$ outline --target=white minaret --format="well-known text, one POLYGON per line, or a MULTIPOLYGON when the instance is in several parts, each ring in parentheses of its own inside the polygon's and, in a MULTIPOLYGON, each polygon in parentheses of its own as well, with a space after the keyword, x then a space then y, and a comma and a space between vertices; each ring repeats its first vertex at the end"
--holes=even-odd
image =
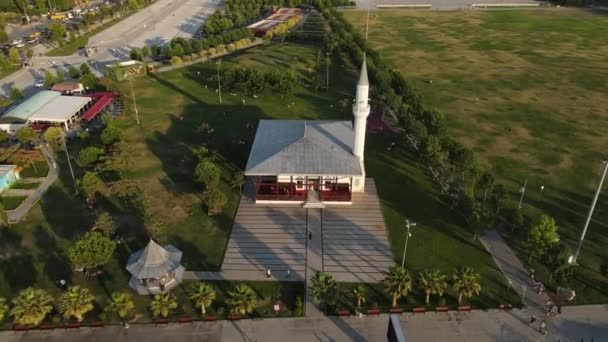
POLYGON ((353 106, 354 124, 354 131, 355 135, 352 153, 362 161, 364 157, 365 138, 366 130, 367 118, 370 112, 370 108, 368 100, 369 92, 369 84, 365 56, 363 62, 361 69, 360 78, 357 85, 356 96, 355 102, 353 106))

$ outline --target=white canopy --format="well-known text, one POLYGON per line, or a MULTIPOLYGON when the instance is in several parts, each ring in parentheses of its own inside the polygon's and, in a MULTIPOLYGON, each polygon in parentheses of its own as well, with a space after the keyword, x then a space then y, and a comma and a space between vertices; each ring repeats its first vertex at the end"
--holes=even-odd
POLYGON ((58 96, 53 99, 44 105, 28 118, 28 122, 43 122, 64 123, 73 117, 84 107, 91 102, 92 98, 81 96, 58 96))

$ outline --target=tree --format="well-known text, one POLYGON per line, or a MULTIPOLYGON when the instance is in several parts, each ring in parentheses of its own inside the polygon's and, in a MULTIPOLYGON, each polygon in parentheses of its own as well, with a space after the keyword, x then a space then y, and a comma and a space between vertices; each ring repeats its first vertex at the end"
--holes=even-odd
POLYGON ((9 309, 8 305, 5 298, 1 297, 0 298, 0 322, 3 320, 5 316, 9 309))
POLYGON ((196 304, 196 306, 200 306, 201 310, 201 315, 206 315, 206 308, 211 305, 211 303, 215 300, 216 296, 216 292, 213 287, 209 284, 204 282, 199 282, 201 283, 194 284, 192 288, 192 292, 190 297, 196 304))
POLYGON ((168 45, 164 45, 161 50, 161 54, 164 59, 170 59, 173 55, 173 50, 172 50, 170 45, 166 44, 168 45))
POLYGON ((98 161, 100 157, 105 154, 105 150, 101 148, 93 146, 89 146, 81 150, 78 155, 78 160, 81 166, 88 166, 98 161))
POLYGON ((66 292, 62 293, 59 299, 58 306, 59 311, 64 319, 68 320, 73 317, 80 323, 83 319, 85 314, 93 309, 94 298, 91 294, 88 289, 77 286, 70 286, 66 292))
POLYGON ((138 0, 128 0, 128 6, 131 10, 135 10, 139 8, 140 6, 140 4, 138 0))
POLYGON ((239 189, 239 193, 240 193, 242 189, 242 185, 244 184, 245 180, 245 176, 244 172, 240 171, 239 171, 235 173, 230 182, 230 186, 234 189, 239 189))
POLYGON ((26 144, 37 140, 38 138, 38 134, 30 127, 22 127, 15 132, 15 135, 19 141, 26 144))
POLYGON ((175 296, 170 292, 163 292, 165 293, 156 294, 153 300, 150 305, 150 308, 154 316, 166 318, 172 310, 178 307, 178 305, 175 296))
POLYGON ((51 32, 51 36, 52 40, 61 45, 63 45, 63 38, 67 30, 65 25, 60 23, 55 22, 51 22, 48 26, 49 31, 51 32))
POLYGON ((113 313, 117 314, 120 319, 122 320, 126 319, 133 310, 134 310, 135 306, 130 294, 122 292, 114 292, 111 296, 107 303, 106 310, 113 313))
POLYGON ((217 165, 213 161, 209 159, 205 159, 198 163, 195 169, 195 180, 204 184, 207 190, 207 191, 211 191, 219 183, 221 175, 221 171, 217 165))
POLYGON ((9 134, 5 131, 0 131, 0 143, 4 143, 4 142, 8 141, 9 137, 9 134))
POLYGON ((231 312, 235 314, 241 315, 245 315, 251 313, 256 308, 257 298, 256 294, 252 288, 243 284, 239 284, 235 286, 234 290, 228 292, 228 297, 225 302, 231 307, 231 312))
POLYGON ((441 148, 439 140, 436 136, 429 135, 423 142, 424 142, 422 152, 424 157, 428 159, 429 160, 437 160, 441 151, 441 148))
POLYGON ((104 162, 101 168, 106 171, 112 171, 116 172, 121 175, 126 171, 130 169, 132 165, 132 156, 131 145, 122 140, 113 145, 112 152, 111 156, 103 158, 104 162))
POLYGON ((150 51, 148 47, 146 46, 144 46, 141 51, 141 55, 143 58, 143 59, 147 58, 150 54, 150 51))
POLYGON ((352 292, 356 300, 357 306, 357 310, 360 310, 361 306, 362 303, 366 303, 367 301, 367 291, 366 287, 362 285, 358 285, 352 292))
POLYGON ((98 217, 93 227, 93 230, 98 231, 109 237, 115 233, 117 227, 111 215, 107 212, 102 212, 98 217))
POLYGON ((95 231, 90 231, 85 233, 84 237, 74 243, 67 251, 68 257, 75 269, 91 269, 102 265, 108 262, 112 255, 116 246, 116 243, 107 237, 100 233, 95 231))
POLYGON ((475 295, 479 295, 481 290, 480 279, 480 275, 473 270, 472 268, 468 267, 463 267, 456 270, 453 275, 453 288, 458 294, 458 303, 461 304, 463 296, 469 298, 475 295))
POLYGON ((335 295, 337 291, 337 283, 331 274, 317 271, 315 275, 312 279, 309 289, 314 301, 322 303, 325 309, 327 304, 335 300, 335 295))
POLYGON ((114 126, 107 126, 102 132, 101 136, 101 140, 104 145, 109 145, 121 139, 122 135, 122 130, 114 126))
POLYGON ((154 44, 150 47, 150 55, 153 57, 155 57, 159 55, 161 51, 161 49, 158 45, 154 44))
POLYGON ((45 317, 53 310, 52 297, 44 290, 28 287, 20 292, 12 301, 12 307, 9 313, 14 319, 14 324, 36 326, 40 324, 45 317))
POLYGON ((72 65, 70 65, 68 69, 68 73, 72 79, 78 79, 80 75, 80 73, 78 69, 77 69, 72 65))
POLYGON ((497 215, 502 207, 502 206, 505 201, 507 196, 506 191, 503 184, 496 184, 491 191, 491 199, 496 209, 496 210, 497 215))
POLYGON ((426 297, 425 304, 429 304, 431 294, 437 294, 441 297, 444 293, 448 285, 446 280, 446 276, 437 269, 425 269, 420 275, 419 281, 421 286, 425 293, 426 297))
POLYGON ((26 58, 29 60, 33 57, 34 53, 34 52, 31 48, 27 47, 29 48, 26 48, 24 53, 26 58))
POLYGON ((390 268, 386 274, 385 278, 382 281, 386 292, 392 296, 392 307, 396 307, 398 299, 407 295, 412 288, 412 279, 410 274, 405 268, 395 265, 390 268))
POLYGON ((78 181, 78 186, 87 197, 93 196, 93 195, 102 190, 104 186, 104 182, 98 177, 96 173, 87 171, 83 176, 82 179, 78 181))
POLYGON ((530 254, 529 263, 533 257, 540 257, 545 256, 552 247, 559 243, 558 228, 554 219, 544 214, 530 227, 526 243, 530 254))
POLYGON ((138 48, 132 48, 130 52, 130 58, 134 60, 139 60, 139 61, 143 60, 143 56, 141 52, 138 48))
POLYGON ((184 54, 185 52, 183 46, 180 44, 178 43, 173 46, 173 56, 177 56, 181 58, 184 54))
POLYGON ((9 49, 9 55, 8 53, 9 61, 12 65, 19 65, 21 64, 21 60, 18 49, 14 47, 13 47, 9 49))
POLYGON ((44 73, 44 82, 45 86, 49 88, 53 86, 56 82, 55 78, 52 73, 48 70, 44 73))
POLYGON ((492 190, 494 183, 495 179, 491 173, 485 173, 480 177, 479 182, 479 186, 483 189, 484 193, 483 200, 483 205, 485 206, 487 194, 488 191, 492 190))
POLYGON ((557 243, 551 247, 545 257, 547 266, 550 272, 550 277, 549 282, 552 282, 554 275, 558 282, 562 281, 570 274, 573 269, 573 265, 567 262, 572 254, 570 248, 567 244, 561 243, 557 243))
POLYGON ((16 101, 22 98, 23 97, 23 93, 19 89, 15 87, 11 87, 10 92, 9 98, 13 101, 16 101))
POLYGON ((222 209, 227 202, 227 196, 220 190, 215 188, 212 190, 204 192, 203 200, 209 211, 209 214, 214 215, 221 213, 222 209))
POLYGON ((83 76, 91 73, 90 67, 86 63, 82 63, 79 68, 80 70, 81 75, 83 75, 83 76))
POLYGON ((64 132, 62 128, 60 127, 50 127, 44 132, 43 136, 44 140, 56 150, 62 147, 63 146, 63 142, 61 138, 63 137, 64 132))
POLYGON ((56 70, 56 74, 55 83, 57 83, 64 82, 65 80, 64 76, 61 70, 56 70))

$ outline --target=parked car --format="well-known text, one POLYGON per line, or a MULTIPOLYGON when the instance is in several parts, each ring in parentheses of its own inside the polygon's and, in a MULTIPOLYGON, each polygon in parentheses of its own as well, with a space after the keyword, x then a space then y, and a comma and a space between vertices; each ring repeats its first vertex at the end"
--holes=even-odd
POLYGON ((39 80, 35 82, 34 86, 37 88, 41 88, 45 86, 45 84, 44 80, 39 80))

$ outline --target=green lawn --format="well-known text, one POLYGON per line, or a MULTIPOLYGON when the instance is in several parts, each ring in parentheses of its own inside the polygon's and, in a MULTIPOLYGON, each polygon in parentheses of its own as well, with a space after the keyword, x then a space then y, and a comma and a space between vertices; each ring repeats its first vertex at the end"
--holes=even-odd
POLYGON ((47 176, 49 169, 48 163, 44 160, 38 160, 40 161, 35 161, 32 166, 32 163, 24 164, 23 167, 25 169, 20 172, 20 177, 25 178, 34 177, 38 178, 47 176))
POLYGON ((18 65, 17 67, 13 67, 5 69, 0 69, 0 79, 2 79, 21 69, 18 65))
MULTIPOLYGON (((379 11, 371 13, 369 41, 392 66, 400 70, 415 86, 423 96, 424 103, 443 112, 447 119, 450 134, 461 140, 475 151, 479 161, 496 175, 498 182, 505 184, 509 191, 509 201, 514 205, 519 199, 518 189, 528 180, 523 210, 528 220, 542 212, 555 217, 560 227, 560 238, 574 247, 579 237, 597 183, 608 140, 601 132, 608 129, 606 116, 608 84, 608 17, 587 10, 560 9, 439 12, 405 11, 379 11)), ((605 303, 608 299, 608 253, 604 246, 608 243, 608 199, 605 195, 600 197, 579 261, 581 265, 574 276, 561 284, 574 288, 579 296, 572 304, 605 303)), ((527 261, 526 249, 521 242, 525 237, 525 230, 504 233, 523 261, 527 261)), ((347 19, 362 32, 365 28, 365 12, 343 12, 347 19)), ((534 263, 541 280, 549 281, 545 267, 534 263)), ((411 217, 426 224, 416 211, 411 217)))
POLYGON ((26 189, 24 190, 37 189, 40 184, 41 183, 33 182, 29 183, 17 182, 11 186, 11 189, 26 189))
POLYGON ((27 197, 25 196, 13 196, 9 197, 3 197, 0 199, 5 210, 13 210, 17 208, 27 197))

